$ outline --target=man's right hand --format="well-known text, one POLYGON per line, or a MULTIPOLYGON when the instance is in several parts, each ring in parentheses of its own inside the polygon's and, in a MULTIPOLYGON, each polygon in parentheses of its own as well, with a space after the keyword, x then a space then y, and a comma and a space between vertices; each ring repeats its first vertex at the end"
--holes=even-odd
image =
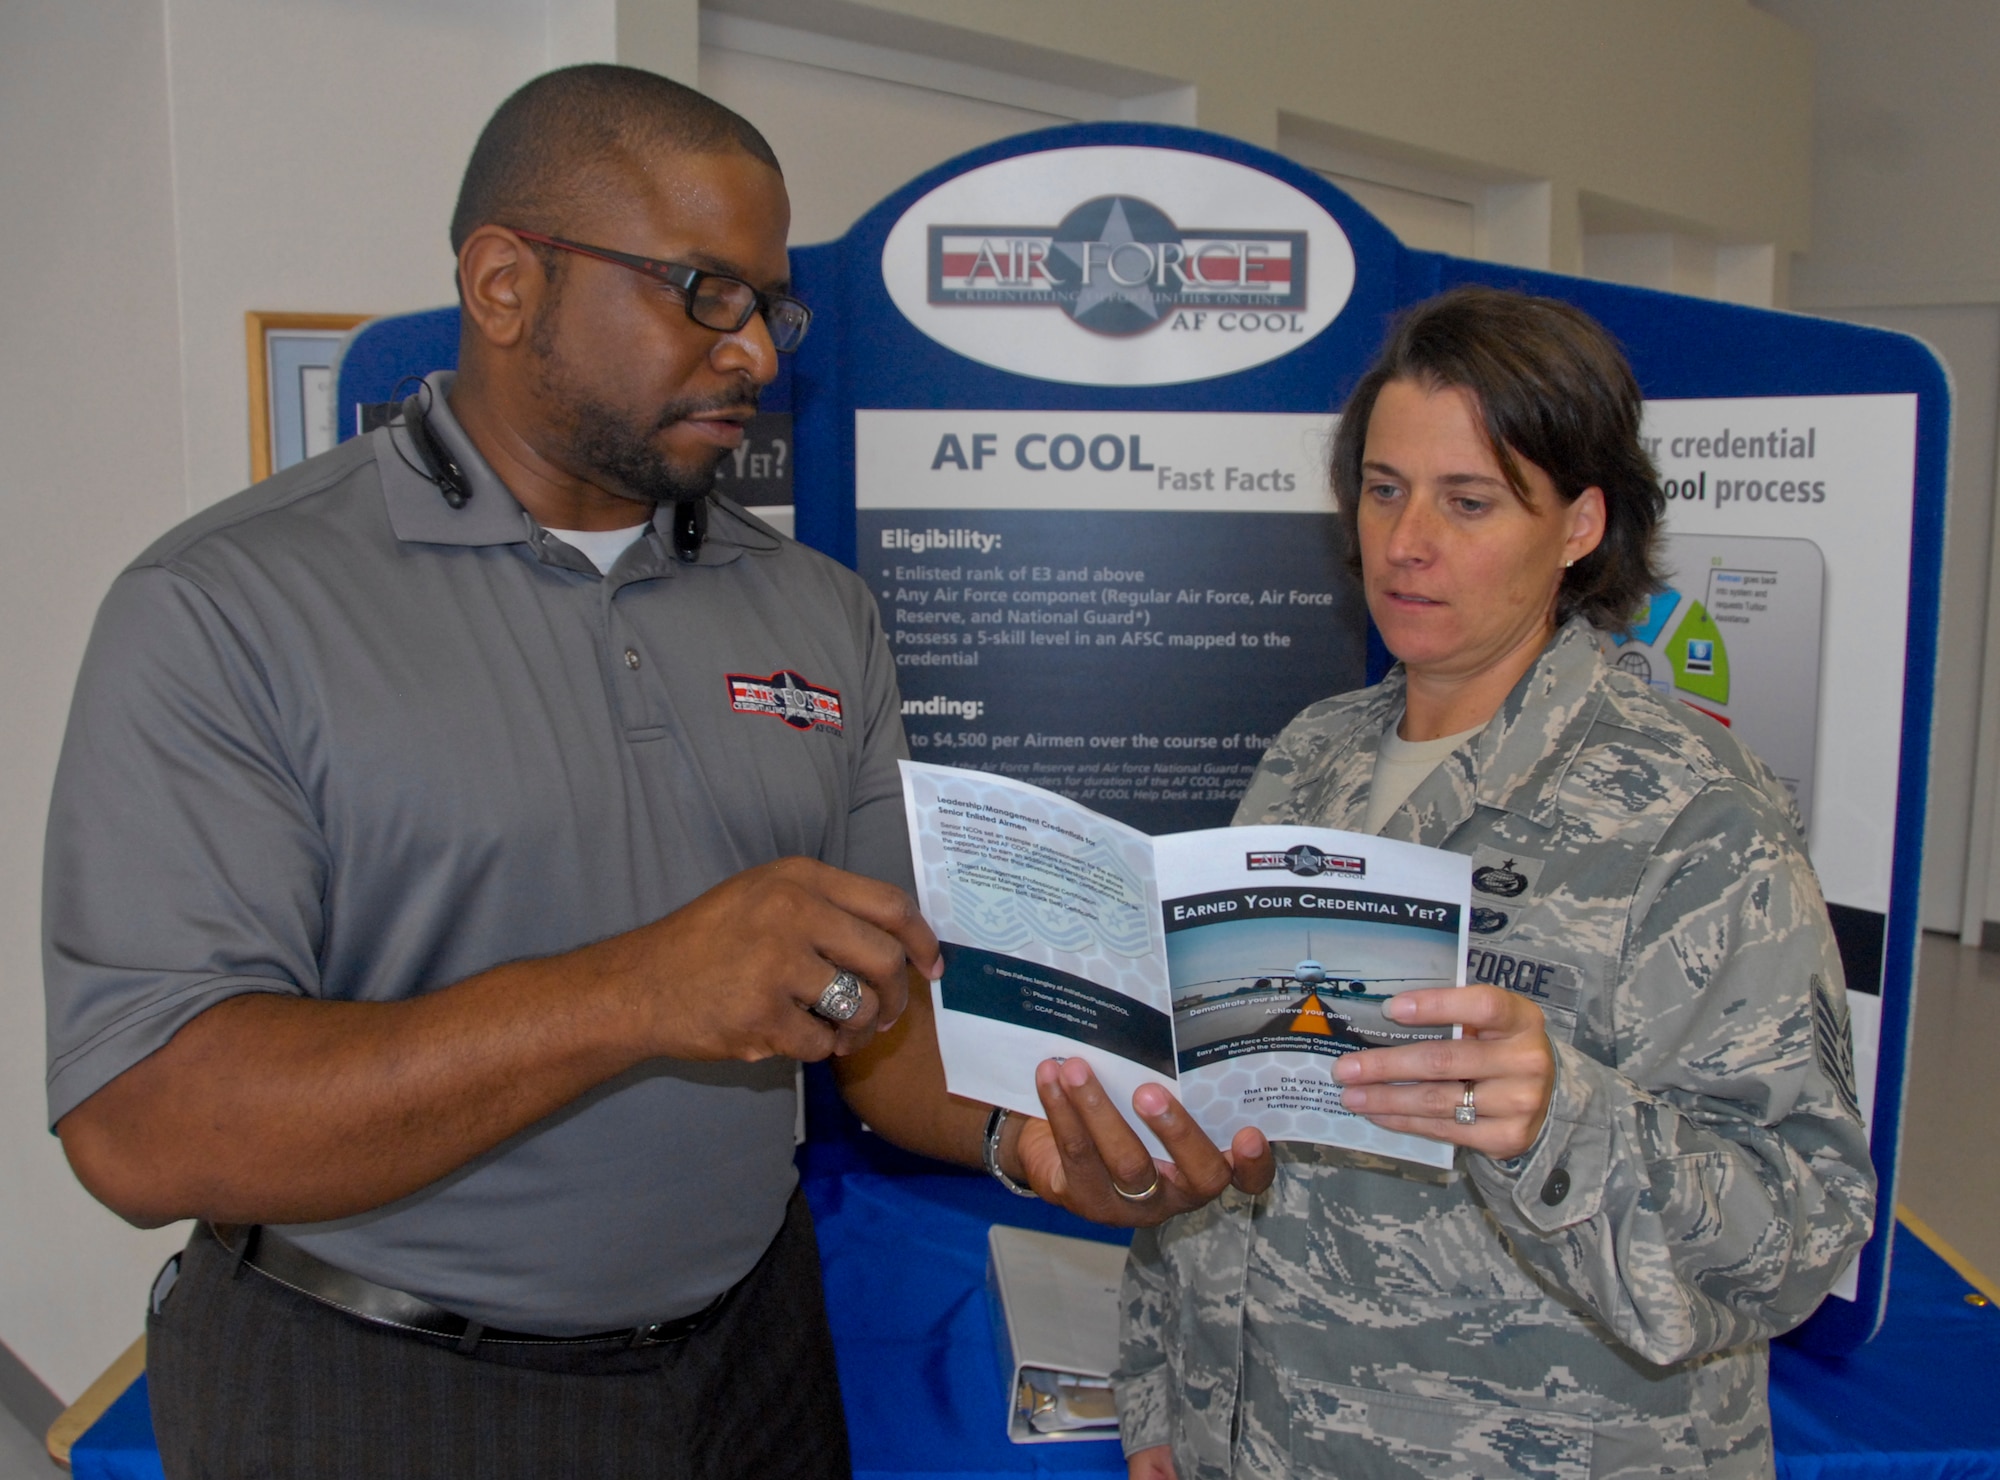
POLYGON ((450 985, 396 1003, 332 1002, 258 992, 229 998, 197 1014, 170 1041, 73 1108, 56 1127, 78 1177, 95 1196, 131 1221, 148 1226, 191 1216, 229 1223, 313 1223, 370 1211, 427 1185, 640 1063, 654 1059, 824 1058, 858 1049, 905 1010, 906 960, 928 975, 938 969, 937 941, 904 891, 806 859, 792 857, 735 875, 662 920, 567 953, 500 965, 450 985), (808 1013, 842 967, 867 983, 856 1017, 837 1027, 808 1013))
POLYGON ((1177 1472, 1172 1457, 1171 1446, 1160 1445, 1138 1451, 1128 1456, 1128 1480, 1177 1480, 1177 1472))
POLYGON ((622 986, 655 1056, 687 1060, 756 1060, 779 1055, 811 1062, 852 1052, 903 1015, 908 996, 906 962, 930 977, 938 971, 938 941, 904 890, 795 856, 731 876, 670 916, 589 948, 591 966, 622 986), (861 1009, 845 1023, 833 1024, 808 1011, 843 968, 864 981, 861 1009))

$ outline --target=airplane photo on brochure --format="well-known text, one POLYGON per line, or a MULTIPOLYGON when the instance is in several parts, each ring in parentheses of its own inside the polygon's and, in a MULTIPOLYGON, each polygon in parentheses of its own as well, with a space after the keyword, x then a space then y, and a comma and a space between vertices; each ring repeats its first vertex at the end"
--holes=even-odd
POLYGON ((1411 961, 1410 932, 1397 925, 1374 922, 1308 923, 1293 919, 1265 918, 1216 922, 1168 935, 1169 974, 1174 984, 1175 1032, 1181 1071, 1244 1054, 1280 1051, 1337 1055, 1353 1049, 1389 1046, 1411 1040, 1411 1032, 1384 1016, 1383 1005, 1399 991, 1454 985, 1454 944, 1447 936, 1428 947, 1438 958, 1435 969, 1416 976, 1408 972, 1431 963, 1411 961), (1275 963, 1290 959, 1291 964, 1240 969, 1245 960, 1275 963), (1316 953, 1336 946, 1327 965, 1316 953))

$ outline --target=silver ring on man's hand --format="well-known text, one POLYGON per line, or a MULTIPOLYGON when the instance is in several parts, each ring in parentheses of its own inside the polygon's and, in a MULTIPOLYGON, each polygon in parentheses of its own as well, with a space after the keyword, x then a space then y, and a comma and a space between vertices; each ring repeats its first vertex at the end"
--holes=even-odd
POLYGON ((1463 1082, 1464 1087, 1461 1101, 1454 1109, 1454 1119, 1457 1124, 1470 1125, 1476 1123, 1477 1115, 1475 1104, 1475 1085, 1473 1081, 1467 1080, 1463 1082))
POLYGON ((845 1023, 859 1012, 863 1002, 861 982, 855 974, 842 968, 834 977, 809 1010, 814 1015, 832 1023, 845 1023))
POLYGON ((1110 1183, 1112 1190, 1121 1198, 1129 1202, 1140 1203, 1148 1200, 1160 1189, 1162 1178, 1157 1163, 1153 1168, 1153 1179, 1143 1191, 1131 1192, 1118 1185, 1114 1178, 1110 1183))

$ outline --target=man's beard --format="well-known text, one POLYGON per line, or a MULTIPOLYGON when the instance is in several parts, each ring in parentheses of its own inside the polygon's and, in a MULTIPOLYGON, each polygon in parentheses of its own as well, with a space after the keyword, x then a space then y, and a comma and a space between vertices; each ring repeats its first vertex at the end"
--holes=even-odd
POLYGON ((650 426, 639 426, 623 414, 594 398, 578 394, 563 407, 567 458, 601 487, 624 497, 653 504, 705 497, 711 490, 722 453, 698 468, 678 467, 657 449, 652 439, 678 421, 697 414, 739 408, 745 403, 741 395, 670 401, 650 426))
POLYGON ((655 446, 655 438, 672 425, 695 415, 755 407, 758 389, 746 381, 742 391, 670 401, 647 426, 582 389, 542 327, 553 317, 546 313, 538 320, 532 344, 539 363, 540 392, 561 442, 561 459, 572 469, 605 490, 641 503, 658 504, 705 497, 711 490, 723 453, 695 468, 676 466, 655 446))

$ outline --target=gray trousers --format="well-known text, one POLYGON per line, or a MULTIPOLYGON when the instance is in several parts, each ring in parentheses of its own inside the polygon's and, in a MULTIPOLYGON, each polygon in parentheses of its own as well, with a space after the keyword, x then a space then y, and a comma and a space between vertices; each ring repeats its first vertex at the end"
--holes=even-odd
POLYGON ((184 1253, 179 1277, 148 1322, 148 1379, 155 1427, 168 1480, 381 1480, 671 1477, 675 1480, 847 1480, 851 1468, 810 1214, 795 1192, 782 1232, 705 1328, 683 1341, 651 1348, 514 1348, 500 1361, 459 1355, 448 1341, 399 1333, 345 1316, 235 1263, 215 1238, 199 1228, 184 1253))

